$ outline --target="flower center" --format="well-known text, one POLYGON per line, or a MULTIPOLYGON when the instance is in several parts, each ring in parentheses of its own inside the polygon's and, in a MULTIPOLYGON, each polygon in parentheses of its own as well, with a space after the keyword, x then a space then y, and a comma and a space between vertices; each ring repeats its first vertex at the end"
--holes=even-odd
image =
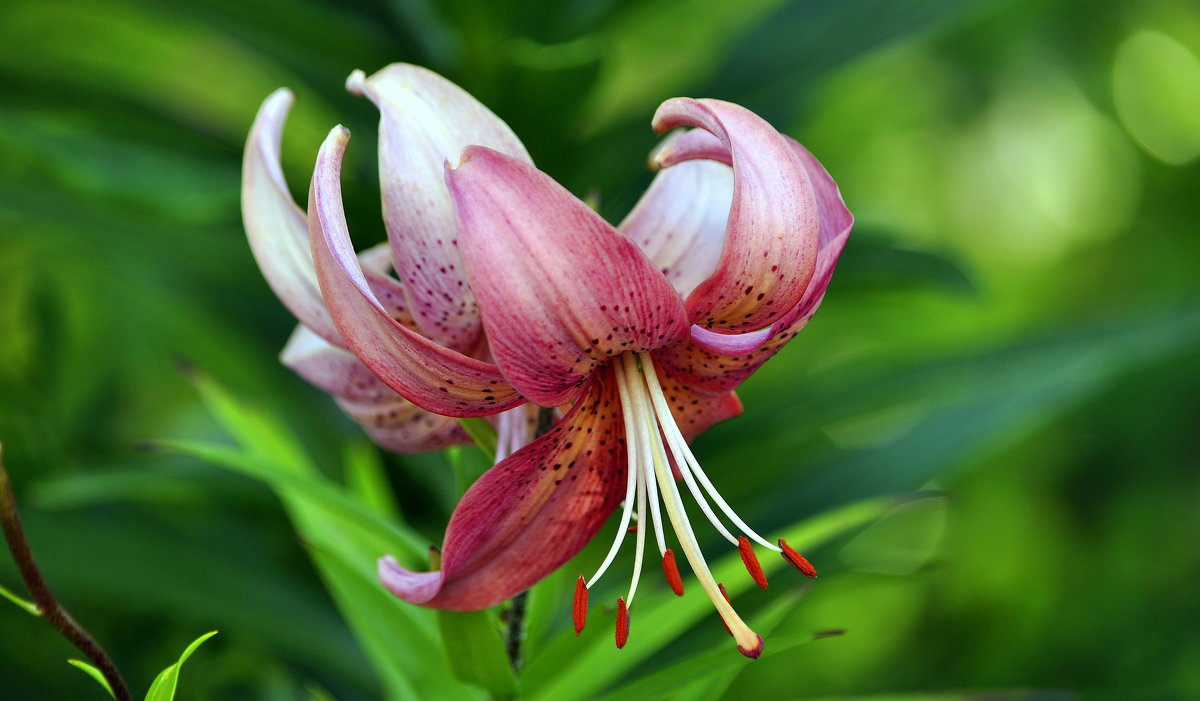
POLYGON ((677 595, 683 595, 683 584, 676 565, 674 552, 666 544, 662 514, 664 510, 684 555, 701 586, 736 641, 739 651, 752 658, 761 655, 762 639, 747 626, 732 607, 722 585, 715 581, 700 549, 682 501, 681 492, 672 472, 672 463, 697 504, 714 528, 739 551, 748 572, 761 588, 768 584, 750 540, 779 553, 806 576, 815 577, 816 572, 804 557, 780 540, 777 547, 749 528, 720 495, 695 458, 672 416, 649 353, 626 353, 613 360, 624 421, 628 462, 628 480, 622 515, 615 540, 599 568, 591 578, 578 580, 573 613, 577 635, 585 623, 587 594, 611 565, 627 534, 636 503, 637 522, 634 569, 628 596, 618 599, 617 646, 622 648, 629 634, 629 614, 639 582, 645 549, 647 523, 652 527, 668 584, 677 595), (714 504, 743 536, 734 536, 714 510, 714 504))

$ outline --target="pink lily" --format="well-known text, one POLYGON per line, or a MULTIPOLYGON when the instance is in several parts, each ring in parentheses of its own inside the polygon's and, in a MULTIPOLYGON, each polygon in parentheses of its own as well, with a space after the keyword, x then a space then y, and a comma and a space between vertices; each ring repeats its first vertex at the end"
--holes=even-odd
MULTIPOLYGON (((454 209, 442 177, 442 162, 471 143, 486 144, 528 161, 527 152, 505 124, 461 89, 430 71, 397 63, 369 78, 357 71, 347 81, 348 90, 369 96, 381 109, 380 163, 384 216, 390 242, 366 250, 357 258, 361 274, 391 320, 430 342, 476 358, 486 357, 488 351, 472 292, 465 283, 461 258, 451 241, 458 237, 454 209), (390 275, 394 264, 400 279, 390 275)), ((361 424, 377 445, 398 452, 424 452, 471 440, 455 418, 424 410, 382 382, 348 349, 321 292, 311 252, 307 214, 292 200, 279 162, 283 126, 295 96, 283 88, 267 98, 257 116, 248 140, 243 169, 243 216, 251 248, 268 283, 300 323, 281 354, 281 361, 314 385, 332 394, 345 413, 361 424)), ((500 420, 502 457, 533 438, 526 411, 522 409, 500 420)))
POLYGON ((831 177, 809 152, 742 107, 719 101, 679 98, 665 101, 654 118, 653 128, 698 127, 667 141, 652 158, 661 172, 634 211, 615 229, 530 163, 482 146, 469 146, 445 176, 457 211, 459 247, 495 363, 482 362, 430 342, 390 317, 358 264, 342 212, 339 173, 349 132, 335 127, 321 149, 310 192, 310 223, 318 276, 338 328, 350 349, 384 382, 417 405, 448 416, 483 416, 525 400, 547 407, 564 407, 566 413, 549 432, 490 469, 466 493, 449 521, 437 571, 412 573, 388 555, 379 562, 379 576, 389 591, 415 604, 451 610, 486 609, 524 590, 577 554, 624 502, 616 538, 600 568, 589 578, 580 577, 575 608, 577 632, 582 628, 588 592, 613 563, 636 507, 638 515, 634 573, 628 595, 618 600, 617 644, 624 645, 649 529, 653 531, 668 581, 679 595, 683 587, 664 530, 668 522, 700 585, 746 656, 759 656, 763 641, 742 621, 713 579, 682 505, 682 493, 689 492, 718 532, 738 548, 756 582, 767 584, 750 541, 779 552, 802 572, 815 577, 811 564, 781 541, 774 544, 755 533, 723 500, 687 446, 690 440, 714 423, 742 411, 733 389, 806 324, 820 303, 853 222, 831 177))

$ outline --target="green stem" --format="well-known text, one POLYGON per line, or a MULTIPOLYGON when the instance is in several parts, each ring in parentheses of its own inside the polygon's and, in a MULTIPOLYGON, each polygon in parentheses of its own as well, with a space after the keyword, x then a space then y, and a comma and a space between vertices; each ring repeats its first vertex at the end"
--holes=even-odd
POLYGON ((0 444, 0 525, 19 572, 42 616, 49 622, 69 641, 90 659, 105 677, 117 701, 131 701, 132 697, 116 666, 100 646, 70 615, 54 596, 37 566, 23 531, 9 477, 3 463, 3 446, 0 444))

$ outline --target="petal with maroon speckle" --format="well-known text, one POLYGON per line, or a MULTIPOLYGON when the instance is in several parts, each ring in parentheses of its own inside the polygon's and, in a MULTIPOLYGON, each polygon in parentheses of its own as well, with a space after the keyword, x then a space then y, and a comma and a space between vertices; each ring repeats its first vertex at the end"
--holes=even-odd
POLYGON ((310 190, 309 217, 311 240, 318 278, 328 307, 347 346, 374 374, 395 391, 421 407, 442 415, 460 417, 494 414, 524 401, 505 380, 495 365, 480 361, 439 345, 404 326, 392 317, 373 291, 353 250, 342 207, 340 176, 341 162, 350 132, 336 126, 321 147, 310 190))
POLYGON ((281 354, 281 362, 315 386, 332 394, 341 409, 351 418, 361 424, 376 444, 390 451, 401 453, 415 453, 436 450, 455 444, 469 443, 470 439, 456 419, 437 415, 418 407, 394 392, 377 378, 352 353, 330 344, 301 324, 295 330, 281 354))
POLYGON ((636 246, 548 176, 526 164, 486 148, 472 146, 465 151, 463 164, 446 175, 459 213, 463 255, 481 310, 492 354, 507 379, 529 400, 544 406, 559 406, 572 399, 596 364, 627 351, 649 350, 677 342, 687 335, 686 310, 672 286, 636 246))
POLYGON ((626 455, 619 397, 611 370, 589 383, 586 393, 551 431, 490 469, 467 491, 452 514, 441 553, 441 571, 418 574, 405 569, 389 556, 380 560, 378 570, 383 585, 402 599, 433 608, 456 610, 476 610, 493 606, 525 590, 572 558, 600 529, 625 494, 626 455))
MULTIPOLYGON (((697 126, 717 137, 729 152, 734 175, 734 189, 720 261, 715 273, 701 284, 688 296, 687 304, 693 324, 728 332, 764 328, 780 318, 801 299, 815 268, 820 223, 813 190, 803 162, 784 137, 758 116, 739 106, 718 100, 675 98, 660 105, 652 124, 660 132, 679 126, 697 126)), ((710 141, 697 141, 703 148, 696 150, 695 158, 714 158, 710 141)), ((690 156, 659 153, 658 158, 672 163, 690 156)))
MULTIPOLYGON (((831 280, 837 262, 850 234, 854 219, 844 202, 836 183, 818 160, 803 145, 788 137, 789 144, 804 164, 814 188, 818 210, 820 226, 817 260, 814 273, 801 299, 770 327, 739 334, 725 334, 694 325, 691 332, 693 342, 702 348, 717 355, 738 356, 750 354, 768 341, 782 334, 797 332, 816 311, 831 280)), ((707 151, 704 140, 697 140, 696 152, 717 158, 719 154, 707 151)), ((683 150, 682 139, 675 139, 676 151, 683 150)), ((687 135, 698 134, 710 136, 703 132, 693 131, 687 135)), ((679 157, 677 152, 671 157, 679 157)))
POLYGON ((458 86, 427 69, 407 64, 393 64, 368 77, 358 70, 346 81, 349 91, 367 96, 380 109, 379 166, 384 219, 395 256, 397 272, 408 292, 411 312, 424 335, 446 346, 466 353, 475 345, 480 332, 478 310, 461 262, 454 210, 444 184, 443 161, 456 162, 465 146, 473 143, 492 147, 526 162, 531 162, 522 144, 503 121, 458 86))

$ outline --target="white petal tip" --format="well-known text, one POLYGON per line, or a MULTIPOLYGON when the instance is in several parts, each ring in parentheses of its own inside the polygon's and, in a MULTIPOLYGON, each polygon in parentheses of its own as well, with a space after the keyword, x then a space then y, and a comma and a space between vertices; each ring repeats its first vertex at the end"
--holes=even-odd
POLYGON ((346 80, 345 87, 347 91, 358 96, 362 96, 366 90, 366 74, 361 69, 355 69, 346 80))

